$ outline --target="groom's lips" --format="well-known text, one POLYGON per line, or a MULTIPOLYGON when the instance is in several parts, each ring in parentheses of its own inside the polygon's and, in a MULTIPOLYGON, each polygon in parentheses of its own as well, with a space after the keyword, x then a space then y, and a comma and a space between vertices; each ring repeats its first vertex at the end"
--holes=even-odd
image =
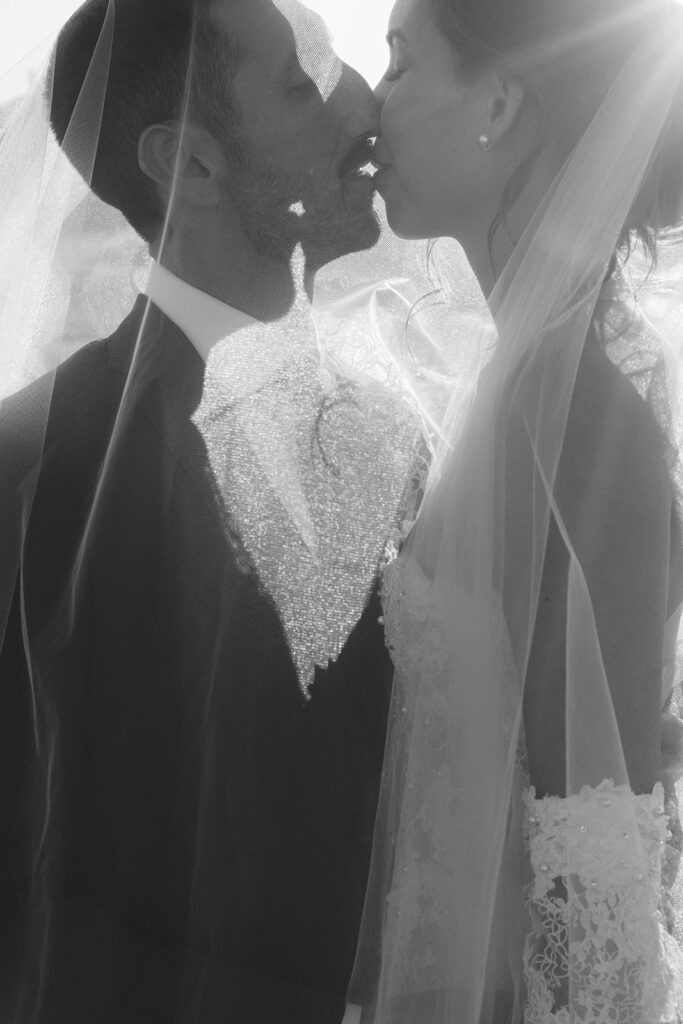
POLYGON ((373 146, 369 138, 364 137, 354 144, 341 162, 339 169, 339 175, 344 187, 345 192, 351 186, 355 195, 363 197, 364 201, 368 201, 372 199, 375 189, 372 158, 373 146))
POLYGON ((366 177, 372 177, 367 168, 372 167, 374 149, 371 140, 364 137, 354 144, 341 162, 339 169, 339 174, 341 178, 346 178, 350 176, 358 175, 366 177))

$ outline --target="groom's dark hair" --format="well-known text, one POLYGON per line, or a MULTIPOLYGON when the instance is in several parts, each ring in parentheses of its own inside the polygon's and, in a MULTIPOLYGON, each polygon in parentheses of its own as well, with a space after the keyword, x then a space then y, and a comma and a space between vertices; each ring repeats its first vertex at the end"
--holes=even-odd
POLYGON ((50 100, 50 120, 58 142, 78 171, 101 199, 119 209, 131 224, 148 241, 153 241, 163 225, 165 207, 156 184, 139 168, 138 143, 142 132, 151 125, 180 118, 186 110, 235 152, 239 149, 238 117, 228 89, 240 55, 235 44, 211 16, 212 0, 86 0, 61 30, 53 55, 53 82, 50 100), (96 149, 93 141, 96 124, 101 123, 96 149), (102 103, 102 89, 106 80, 106 92, 102 103))

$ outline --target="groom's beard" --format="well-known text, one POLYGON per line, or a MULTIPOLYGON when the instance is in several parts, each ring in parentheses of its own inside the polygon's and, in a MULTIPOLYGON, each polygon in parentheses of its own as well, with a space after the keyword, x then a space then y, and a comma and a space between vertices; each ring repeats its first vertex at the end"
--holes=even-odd
POLYGON ((298 244, 302 246, 308 267, 317 268, 341 256, 373 247, 379 239, 380 227, 371 199, 351 201, 347 196, 343 177, 328 178, 324 184, 313 181, 309 175, 287 175, 280 170, 254 161, 246 153, 231 176, 228 187, 232 203, 236 205, 242 228, 255 253, 265 261, 282 263, 290 260, 298 244))

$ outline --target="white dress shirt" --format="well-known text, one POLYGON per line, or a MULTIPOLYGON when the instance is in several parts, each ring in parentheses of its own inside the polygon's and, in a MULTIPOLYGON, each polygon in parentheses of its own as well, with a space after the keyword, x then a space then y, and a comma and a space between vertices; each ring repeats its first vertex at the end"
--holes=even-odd
POLYGON ((159 263, 154 260, 146 288, 146 294, 165 315, 182 330, 206 363, 211 349, 220 340, 255 322, 253 317, 236 309, 191 285, 175 275, 159 263))

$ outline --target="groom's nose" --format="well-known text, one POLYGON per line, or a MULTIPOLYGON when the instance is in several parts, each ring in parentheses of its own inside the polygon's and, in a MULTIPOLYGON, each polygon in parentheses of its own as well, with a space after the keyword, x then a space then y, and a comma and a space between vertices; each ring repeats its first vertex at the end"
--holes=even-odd
POLYGON ((333 97, 336 111, 343 120, 348 133, 350 136, 376 135, 379 130, 379 106, 371 88, 361 75, 347 64, 343 64, 340 79, 334 91, 333 97))

